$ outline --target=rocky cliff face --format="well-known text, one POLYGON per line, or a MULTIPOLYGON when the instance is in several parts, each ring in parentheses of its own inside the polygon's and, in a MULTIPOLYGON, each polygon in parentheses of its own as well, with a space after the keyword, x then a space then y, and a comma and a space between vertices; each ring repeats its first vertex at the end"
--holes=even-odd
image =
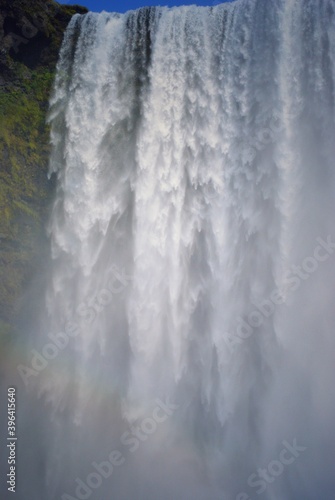
POLYGON ((77 5, 69 6, 60 5, 51 0, 0 0, 0 214, 0 341, 15 323, 15 317, 18 311, 19 299, 32 276, 38 274, 42 249, 45 245, 45 223, 54 186, 47 179, 49 144, 49 137, 46 119, 48 100, 64 31, 72 15, 76 13, 84 14, 88 10, 77 5))
POLYGON ((75 5, 71 6, 59 4, 51 0, 46 1, 38 0, 0 0, 0 53, 1 85, 7 82, 12 83, 15 76, 15 63, 20 63, 32 70, 39 68, 46 67, 53 70, 57 61, 58 54, 64 31, 72 15, 76 13, 82 14, 87 12, 86 8, 75 5))

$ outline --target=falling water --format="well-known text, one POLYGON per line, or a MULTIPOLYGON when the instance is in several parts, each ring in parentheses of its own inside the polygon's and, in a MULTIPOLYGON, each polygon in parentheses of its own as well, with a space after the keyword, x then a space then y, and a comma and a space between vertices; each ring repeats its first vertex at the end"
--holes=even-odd
POLYGON ((30 466, 21 483, 28 500, 81 498, 127 500, 247 500, 259 497, 270 500, 331 500, 335 490, 333 475, 335 398, 332 391, 334 344, 332 295, 335 276, 334 246, 335 170, 335 0, 240 0, 212 7, 145 8, 122 15, 104 13, 73 17, 65 34, 50 109, 52 151, 49 175, 56 174, 58 187, 49 226, 51 257, 39 326, 29 338, 29 358, 40 370, 22 376, 35 404, 29 421, 35 450, 21 459, 30 466), (250 476, 280 457, 284 444, 297 441, 301 451, 292 464, 277 463, 268 479, 252 483, 250 476), (108 478, 88 475, 116 449, 123 457, 108 478), (168 406, 165 417, 155 421, 158 401, 168 406), (142 437, 134 438, 133 429, 142 425, 142 437), (124 436, 133 436, 132 446, 124 436))

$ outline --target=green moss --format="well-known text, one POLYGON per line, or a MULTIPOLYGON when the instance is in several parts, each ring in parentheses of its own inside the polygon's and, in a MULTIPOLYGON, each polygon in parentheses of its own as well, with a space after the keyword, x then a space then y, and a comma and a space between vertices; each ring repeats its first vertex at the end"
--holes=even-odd
POLYGON ((73 16, 75 13, 76 15, 76 10, 71 6, 64 6, 64 10, 68 15, 73 16))
POLYGON ((14 20, 19 34, 22 29, 24 19, 28 19, 38 30, 38 39, 33 37, 29 42, 31 45, 20 44, 19 51, 2 50, 0 54, 0 66, 2 82, 0 89, 0 277, 0 317, 4 322, 12 323, 16 314, 16 305, 31 276, 37 272, 45 239, 44 229, 53 187, 47 180, 47 170, 49 154, 49 130, 45 122, 50 91, 64 31, 73 14, 88 12, 85 8, 74 5, 60 5, 52 0, 5 0, 0 3, 0 15, 5 19, 14 20))
POLYGON ((32 273, 38 252, 38 245, 42 237, 46 203, 50 196, 50 188, 47 181, 47 169, 49 150, 49 130, 45 123, 47 104, 54 75, 47 68, 31 71, 17 63, 16 72, 20 85, 7 92, 0 93, 0 209, 2 216, 0 220, 0 235, 1 239, 0 254, 1 263, 0 304, 0 314, 9 320, 15 312, 15 304, 27 280, 32 273))

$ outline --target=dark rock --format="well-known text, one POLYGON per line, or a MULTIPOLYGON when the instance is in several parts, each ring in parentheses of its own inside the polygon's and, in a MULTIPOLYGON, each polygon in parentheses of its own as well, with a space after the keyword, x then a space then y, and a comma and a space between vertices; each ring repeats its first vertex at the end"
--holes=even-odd
POLYGON ((73 14, 77 13, 82 14, 88 12, 86 8, 76 5, 72 6, 62 5, 52 1, 32 0, 0 0, 0 62, 5 70, 6 76, 10 75, 11 65, 10 59, 24 64, 32 70, 42 65, 53 67, 57 61, 58 53, 64 31, 73 14))

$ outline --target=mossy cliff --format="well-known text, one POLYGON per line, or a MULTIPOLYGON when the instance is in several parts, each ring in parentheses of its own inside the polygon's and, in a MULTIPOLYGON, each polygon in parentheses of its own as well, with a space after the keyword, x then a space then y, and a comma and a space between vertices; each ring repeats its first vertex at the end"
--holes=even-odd
POLYGON ((42 249, 45 245, 45 225, 54 186, 47 178, 49 147, 49 132, 46 123, 49 96, 54 76, 59 50, 66 27, 73 14, 88 12, 84 7, 61 5, 51 0, 0 0, 0 214, 0 339, 9 334, 18 310, 19 299, 33 275, 38 273, 42 249))

